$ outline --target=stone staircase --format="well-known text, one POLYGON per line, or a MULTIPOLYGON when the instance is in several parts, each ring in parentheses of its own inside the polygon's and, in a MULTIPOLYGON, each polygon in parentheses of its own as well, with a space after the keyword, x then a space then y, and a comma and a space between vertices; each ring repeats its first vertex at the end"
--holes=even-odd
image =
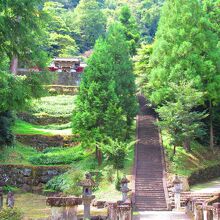
POLYGON ((159 137, 158 129, 156 125, 154 124, 156 120, 155 117, 155 113, 146 107, 146 102, 144 96, 139 96, 139 101, 141 110, 137 120, 137 137, 138 141, 136 147, 136 154, 135 177, 135 204, 137 211, 163 211, 167 210, 167 204, 165 194, 163 176, 164 171, 163 158, 163 154, 161 148, 159 137))

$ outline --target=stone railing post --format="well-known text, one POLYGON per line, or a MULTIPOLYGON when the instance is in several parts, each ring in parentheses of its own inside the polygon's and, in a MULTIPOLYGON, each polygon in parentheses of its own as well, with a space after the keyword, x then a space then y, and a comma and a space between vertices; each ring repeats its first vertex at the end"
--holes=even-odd
POLYGON ((117 204, 114 202, 108 202, 108 220, 117 220, 117 204))
POLYGON ((214 209, 213 216, 213 220, 220 220, 220 203, 214 203, 213 205, 214 209))
POLYGON ((131 220, 132 218, 132 208, 130 199, 129 199, 124 202, 118 202, 117 205, 117 211, 118 219, 123 220, 131 220))
POLYGON ((203 210, 201 205, 197 205, 196 207, 196 211, 195 220, 203 220, 203 210))
POLYGON ((46 202, 47 204, 47 205, 51 206, 51 220, 77 220, 77 209, 78 205, 82 204, 82 200, 81 198, 67 197, 49 197, 46 202))
POLYGON ((204 205, 203 208, 203 220, 213 220, 213 207, 208 205, 204 205))

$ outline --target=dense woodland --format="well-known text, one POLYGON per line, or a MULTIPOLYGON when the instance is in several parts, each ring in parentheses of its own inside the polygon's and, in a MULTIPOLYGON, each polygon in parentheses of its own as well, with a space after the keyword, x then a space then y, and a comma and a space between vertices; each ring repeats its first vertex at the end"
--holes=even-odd
MULTIPOLYGON (((15 144, 15 140, 12 127, 16 120, 16 113, 28 108, 34 100, 46 95, 42 85, 49 82, 51 75, 47 72, 46 67, 54 57, 81 57, 87 51, 92 51, 92 55, 85 62, 89 65, 85 70, 72 114, 72 121, 71 125, 72 133, 76 134, 81 145, 80 150, 89 148, 92 153, 92 159, 96 158, 100 166, 106 158, 117 171, 125 167, 124 161, 134 140, 134 129, 135 117, 138 112, 137 94, 141 93, 146 96, 149 106, 154 109, 158 116, 159 120, 158 124, 172 147, 175 155, 177 147, 190 151, 195 143, 213 151, 218 149, 220 142, 220 13, 220 0, 125 0, 56 0, 52 1, 34 0, 6 0, 0 2, 0 147, 11 146, 15 144), (41 68, 43 72, 30 74, 25 76, 17 76, 13 68, 17 66, 28 68, 36 66, 41 68)), ((31 159, 35 165, 39 160, 43 163, 45 157, 39 156, 31 159)))

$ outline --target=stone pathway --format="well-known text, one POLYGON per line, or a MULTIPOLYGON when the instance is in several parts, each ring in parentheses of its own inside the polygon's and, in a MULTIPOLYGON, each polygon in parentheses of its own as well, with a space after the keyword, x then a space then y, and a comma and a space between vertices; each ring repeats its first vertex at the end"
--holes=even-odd
POLYGON ((146 101, 143 96, 139 96, 139 101, 141 110, 138 116, 138 122, 137 131, 138 135, 137 138, 138 140, 136 148, 136 159, 135 188, 135 203, 137 211, 166 211, 167 207, 163 183, 163 173, 164 167, 162 161, 162 154, 161 147, 159 139, 159 134, 157 126, 155 124, 156 120, 154 116, 154 112, 150 109, 146 107, 146 101))
POLYGON ((134 216, 133 220, 193 220, 187 216, 184 212, 170 212, 164 211, 156 212, 150 211, 152 212, 140 212, 140 214, 136 216, 134 216))

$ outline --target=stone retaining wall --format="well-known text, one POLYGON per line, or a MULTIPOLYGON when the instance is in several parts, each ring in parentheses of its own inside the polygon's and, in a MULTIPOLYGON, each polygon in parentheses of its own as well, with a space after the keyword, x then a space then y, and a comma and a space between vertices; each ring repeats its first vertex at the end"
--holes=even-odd
POLYGON ((79 90, 79 87, 77 86, 73 86, 57 85, 47 85, 46 87, 50 95, 72 95, 72 96, 77 94, 79 90))
POLYGON ((46 115, 44 116, 37 116, 29 114, 30 113, 22 112, 24 113, 19 113, 18 116, 20 119, 26 121, 26 122, 38 125, 42 125, 55 124, 62 124, 69 123, 71 120, 71 116, 63 116, 55 117, 46 115))
POLYGON ((55 79, 52 84, 57 85, 63 85, 78 86, 80 82, 82 74, 76 73, 63 72, 61 73, 54 73, 56 81, 55 79))
POLYGON ((63 136, 57 135, 52 136, 42 135, 25 135, 17 134, 16 136, 16 140, 23 144, 28 145, 26 146, 31 146, 37 149, 37 150, 41 151, 48 147, 72 147, 77 145, 78 143, 73 141, 74 136, 72 135, 63 136))
POLYGON ((34 166, 14 165, 0 165, 0 182, 3 182, 4 184, 21 188, 25 191, 28 192, 34 192, 38 193, 42 192, 43 186, 50 180, 55 176, 59 175, 67 171, 69 167, 67 166, 34 166))

